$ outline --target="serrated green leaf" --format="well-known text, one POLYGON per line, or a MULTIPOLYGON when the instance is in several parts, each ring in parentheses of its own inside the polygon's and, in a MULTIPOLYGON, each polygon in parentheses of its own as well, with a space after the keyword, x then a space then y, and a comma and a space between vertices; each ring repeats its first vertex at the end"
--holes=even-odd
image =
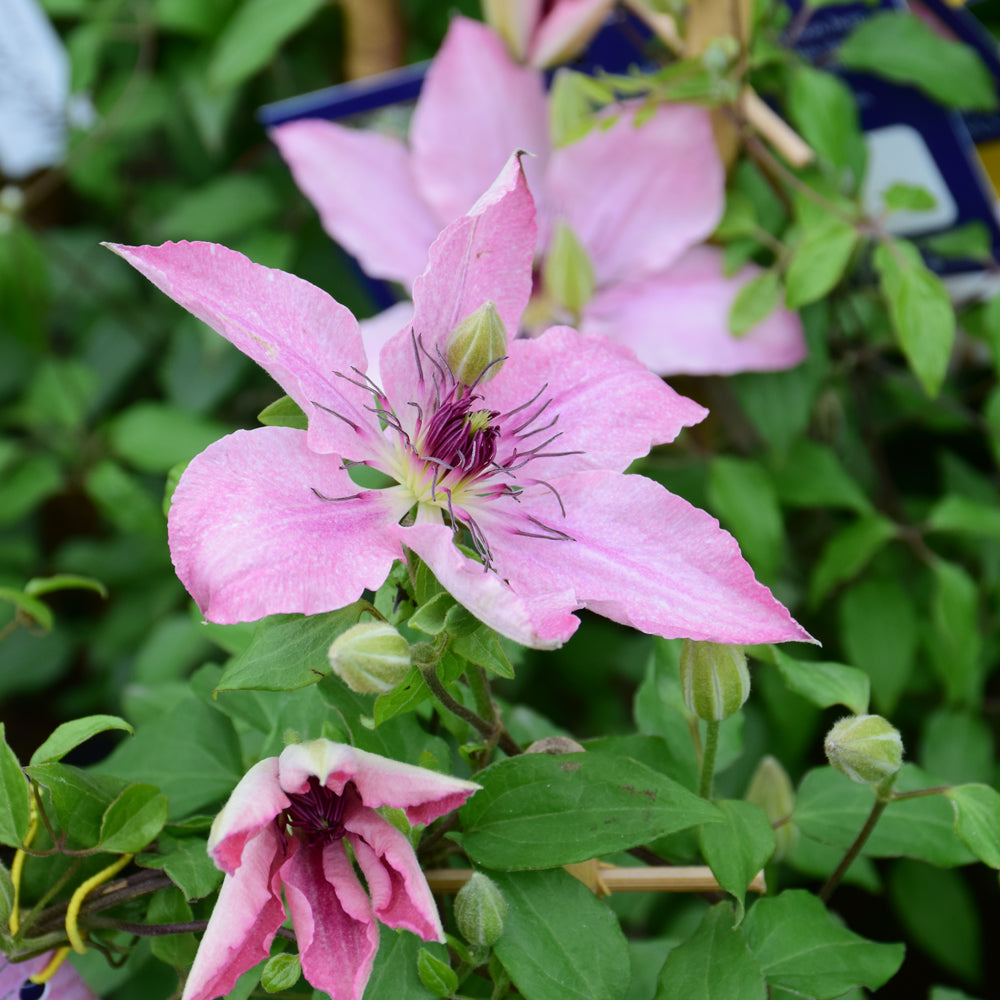
POLYGON ((868 941, 844 927, 816 896, 803 890, 789 890, 779 896, 761 899, 753 906, 744 923, 744 934, 769 986, 785 988, 816 1000, 834 1000, 856 985, 876 990, 894 975, 902 963, 905 948, 902 944, 884 944, 868 941))
POLYGON ((979 860, 993 868, 1000 869, 1000 794, 992 787, 982 784, 968 784, 952 787, 945 792, 953 807, 955 816, 955 830, 958 836, 979 860))
POLYGON ((848 708, 855 714, 865 714, 868 709, 870 686, 869 678, 862 670, 834 662, 799 661, 775 647, 775 663, 789 688, 819 707, 824 708, 839 704, 848 708))
POLYGON ((275 615, 261 621, 247 649, 230 661, 219 681, 218 690, 294 690, 314 684, 331 673, 328 655, 329 647, 335 638, 358 621, 364 604, 359 602, 336 611, 314 616, 294 615, 275 615))
POLYGON ((27 781, 16 756, 6 741, 4 724, 0 721, 0 787, 3 793, 0 797, 0 843, 13 847, 20 847, 30 827, 30 794, 27 781))
POLYGON ((742 286, 733 301, 728 318, 728 327, 731 334, 736 337, 743 336, 768 317, 777 305, 780 291, 780 283, 778 273, 773 270, 766 270, 754 276, 742 286))
POLYGON ((941 279, 928 270, 913 245, 901 240, 890 240, 876 248, 873 258, 895 333, 909 364, 928 396, 933 397, 939 392, 950 358, 955 335, 955 316, 948 293, 941 279))
POLYGON ((108 715, 95 715, 73 720, 60 725, 53 732, 32 755, 30 761, 32 765, 59 760, 70 751, 98 733, 111 730, 122 730, 134 735, 134 729, 128 722, 116 716, 108 715))
POLYGON ((275 993, 291 989, 298 981, 301 976, 301 964, 298 954, 281 953, 273 956, 268 959, 261 974, 261 985, 266 992, 275 993))
POLYGON ((713 807, 673 781, 636 761, 593 753, 559 755, 533 754, 502 760, 476 776, 483 788, 462 808, 463 847, 474 861, 488 868, 507 869, 541 868, 578 862, 633 847, 704 822, 717 822, 720 814, 713 807))
POLYGON ((734 915, 729 903, 720 903, 707 910, 694 934, 670 952, 660 974, 654 1000, 674 1000, 682 997, 686 1000, 765 1000, 768 994, 761 969, 751 952, 742 932, 734 926, 734 915))
POLYGON ((859 239, 859 231, 852 224, 831 216, 826 219, 821 226, 808 229, 793 250, 790 262, 785 274, 786 294, 786 303, 789 309, 799 309, 826 296, 843 277, 859 239))
POLYGON ((99 847, 106 851, 125 854, 134 854, 146 847, 155 839, 166 823, 168 810, 168 800, 155 785, 135 784, 126 788, 105 811, 101 825, 99 847))
POLYGON ((863 71, 919 88, 941 103, 966 110, 994 110, 997 106, 996 86, 989 72, 973 48, 940 35, 920 19, 907 12, 876 13, 862 20, 841 46, 838 53, 840 63, 850 69, 863 71))
POLYGON ((722 814, 722 822, 705 825, 699 830, 699 840, 704 857, 720 885, 735 898, 737 910, 736 923, 742 922, 744 914, 744 901, 748 886, 774 853, 775 836, 769 820, 761 808, 749 802, 738 800, 720 800, 715 803, 722 814))
POLYGON ((520 993, 528 1000, 624 1000, 630 979, 628 946, 614 913, 579 881, 561 869, 530 872, 490 872, 508 905, 503 934, 493 949, 520 993))
POLYGON ((257 416, 258 421, 264 426, 280 426, 306 430, 308 425, 308 418, 295 401, 291 397, 286 395, 267 406, 257 416))

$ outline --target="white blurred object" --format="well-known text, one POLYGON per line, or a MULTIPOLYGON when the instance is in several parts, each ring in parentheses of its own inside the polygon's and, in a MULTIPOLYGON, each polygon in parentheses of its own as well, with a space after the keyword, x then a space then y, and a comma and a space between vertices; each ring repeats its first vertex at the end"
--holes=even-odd
POLYGON ((72 106, 72 124, 81 125, 92 120, 92 109, 85 97, 86 109, 82 115, 78 96, 71 101, 69 93, 70 73, 69 60, 62 42, 36 0, 0 0, 0 173, 11 179, 24 177, 40 169, 61 163, 65 157, 69 111, 72 106))

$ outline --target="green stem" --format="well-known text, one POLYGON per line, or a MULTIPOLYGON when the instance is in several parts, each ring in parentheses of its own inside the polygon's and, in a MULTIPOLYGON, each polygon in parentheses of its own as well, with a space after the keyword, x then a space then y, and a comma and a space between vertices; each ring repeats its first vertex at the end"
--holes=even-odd
POLYGON ((879 795, 876 800, 864 825, 837 868, 831 875, 818 894, 823 903, 827 901, 841 881, 869 837, 891 798, 879 795))
POLYGON ((720 721, 708 720, 706 724, 706 736, 702 761, 700 786, 699 793, 702 798, 711 799, 715 765, 718 747, 720 726, 720 721))

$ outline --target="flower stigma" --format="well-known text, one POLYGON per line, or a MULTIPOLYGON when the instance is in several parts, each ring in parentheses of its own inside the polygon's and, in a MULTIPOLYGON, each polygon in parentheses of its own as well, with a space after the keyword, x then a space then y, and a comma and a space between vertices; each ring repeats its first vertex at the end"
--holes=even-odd
POLYGON ((289 805, 277 818, 279 832, 284 836, 286 829, 296 833, 308 843, 326 843, 343 839, 346 831, 342 820, 347 807, 348 789, 356 796, 352 783, 348 782, 340 795, 320 783, 315 774, 308 777, 308 790, 301 793, 288 793, 289 805))

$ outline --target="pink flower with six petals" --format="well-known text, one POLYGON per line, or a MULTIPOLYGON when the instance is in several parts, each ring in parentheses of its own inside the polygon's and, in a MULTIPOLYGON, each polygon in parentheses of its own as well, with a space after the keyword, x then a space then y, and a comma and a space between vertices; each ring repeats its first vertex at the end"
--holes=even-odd
POLYGON ((355 317, 315 286, 211 244, 113 248, 158 286, 263 366, 308 415, 308 431, 275 426, 237 432, 212 445, 189 464, 173 496, 169 519, 170 549, 178 574, 209 620, 227 624, 282 612, 312 614, 345 606, 384 582, 394 561, 410 549, 424 560, 444 587, 479 619, 519 643, 542 648, 561 645, 580 624, 573 611, 583 606, 652 634, 744 644, 809 638, 746 565, 735 542, 712 518, 644 477, 622 474, 631 462, 705 416, 704 408, 678 395, 617 344, 558 327, 533 340, 514 340, 496 377, 469 387, 457 382, 444 361, 449 336, 460 322, 491 300, 506 329, 515 329, 529 296, 534 242, 533 204, 517 159, 512 158, 492 188, 432 244, 427 270, 414 282, 414 320, 382 347, 379 384, 372 379, 355 317), (395 483, 386 489, 361 489, 348 474, 351 464, 368 464, 395 483))
POLYGON ((434 900, 407 837, 375 811, 383 806, 404 810, 411 823, 424 824, 462 805, 478 785, 322 739, 287 747, 280 756, 259 761, 242 779, 213 824, 208 851, 226 877, 184 989, 183 1000, 208 1000, 229 993, 239 976, 268 956, 271 942, 285 918, 283 890, 296 935, 304 978, 336 1000, 361 1000, 378 947, 378 920, 393 928, 405 928, 427 940, 445 940, 434 900), (361 886, 343 842, 348 842, 369 889, 361 886))
MULTIPOLYGON (((596 283, 592 298, 582 306, 577 326, 582 334, 600 335, 630 347, 647 367, 658 374, 717 374, 790 368, 804 359, 805 345, 798 317, 781 307, 739 339, 728 332, 728 312, 739 289, 759 269, 749 264, 732 278, 724 276, 721 250, 701 244, 716 228, 723 212, 725 176, 707 112, 691 105, 663 105, 638 128, 629 109, 609 129, 596 128, 577 142, 555 149, 550 136, 548 100, 541 72, 513 62, 498 35, 482 24, 456 16, 427 76, 411 125, 409 146, 394 137, 310 119, 290 122, 271 131, 300 188, 313 202, 328 233, 351 252, 369 274, 411 287, 440 228, 464 213, 491 181, 513 148, 534 153, 524 166, 539 209, 538 259, 545 260, 559 225, 568 226, 589 257, 596 283)), ((536 288, 529 326, 537 330, 559 316, 544 289, 536 288)), ((371 321, 373 338, 404 322, 398 307, 371 321)))

